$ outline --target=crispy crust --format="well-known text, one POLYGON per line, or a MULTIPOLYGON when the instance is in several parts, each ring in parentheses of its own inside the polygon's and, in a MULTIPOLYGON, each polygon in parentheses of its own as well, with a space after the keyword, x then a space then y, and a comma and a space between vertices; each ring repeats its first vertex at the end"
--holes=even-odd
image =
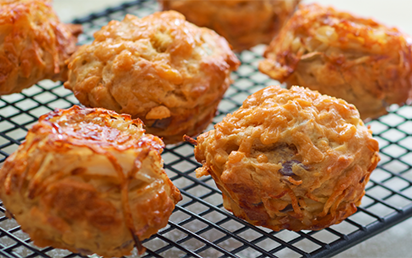
POLYGON ((8 211, 12 213, 22 228, 39 247, 51 246, 59 248, 64 248, 76 253, 89 254, 95 253, 109 257, 127 255, 133 250, 134 236, 141 240, 149 237, 166 225, 175 205, 181 198, 180 192, 171 182, 162 168, 161 154, 164 144, 159 138, 145 133, 141 120, 133 120, 128 116, 101 109, 88 109, 75 106, 67 110, 58 110, 42 116, 28 133, 26 140, 17 151, 9 156, 0 170, 0 197, 8 211))
POLYGON ((120 113, 127 113, 144 121, 148 132, 162 137, 167 144, 182 141, 183 134, 196 135, 206 128, 214 116, 218 105, 224 93, 231 83, 230 72, 236 69, 240 63, 225 40, 209 29, 197 27, 185 21, 184 16, 173 11, 156 13, 141 19, 128 14, 122 22, 112 21, 94 34, 95 40, 91 45, 82 46, 71 58, 69 62, 69 81, 65 83, 65 87, 73 91, 78 100, 86 106, 107 108, 120 113))
POLYGON ((252 47, 258 44, 268 44, 279 31, 295 9, 300 0, 261 0, 257 1, 243 0, 226 0, 222 1, 208 0, 201 1, 193 0, 159 0, 163 10, 175 10, 185 15, 187 20, 201 27, 208 27, 227 39, 233 47, 235 51, 241 51, 252 47))
POLYGON ((215 129, 199 136, 195 150, 195 158, 204 165, 196 171, 197 176, 211 175, 222 192, 224 207, 240 217, 255 225, 265 226, 274 230, 288 229, 293 230, 318 230, 339 222, 355 212, 364 194, 364 188, 379 160, 378 151, 378 143, 371 135, 371 131, 364 126, 355 107, 342 100, 320 94, 311 90, 295 86, 288 90, 275 86, 270 86, 250 96, 239 110, 229 115, 221 122, 215 125, 215 129))
POLYGON ((76 50, 77 35, 81 32, 81 25, 62 24, 54 12, 49 1, 45 0, 27 0, 25 1, 2 1, 0 4, 0 95, 20 92, 24 89, 29 87, 43 79, 50 79, 55 81, 67 79, 67 68, 64 61, 76 50))
POLYGON ((300 5, 298 10, 279 34, 271 43, 264 55, 266 59, 259 64, 260 71, 281 82, 286 82, 289 87, 293 85, 301 85, 331 96, 342 98, 356 106, 361 114, 362 119, 375 118, 386 113, 387 106, 395 103, 401 105, 407 101, 409 95, 412 91, 412 69, 411 39, 394 28, 389 28, 370 19, 359 18, 344 12, 339 12, 331 8, 326 8, 313 4, 311 5, 300 5))

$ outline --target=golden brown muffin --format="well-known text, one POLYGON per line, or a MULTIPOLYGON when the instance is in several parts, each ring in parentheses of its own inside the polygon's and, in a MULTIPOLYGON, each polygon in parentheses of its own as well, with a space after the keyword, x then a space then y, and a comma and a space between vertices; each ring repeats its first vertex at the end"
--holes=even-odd
POLYGON ((375 118, 386 113, 386 108, 391 104, 401 104, 405 103, 412 88, 412 71, 411 39, 400 32, 395 28, 389 28, 372 20, 355 17, 348 13, 335 11, 332 7, 326 8, 313 4, 311 5, 301 5, 298 10, 279 34, 271 43, 264 55, 267 59, 260 63, 259 68, 262 72, 281 82, 286 82, 288 87, 295 85, 301 85, 331 96, 342 98, 356 106, 360 113, 362 119, 375 118))
POLYGON ((16 0, 12 1, 0 1, 0 95, 20 92, 24 89, 29 87, 41 80, 46 79, 56 80, 67 80, 67 68, 64 61, 76 50, 77 35, 81 33, 81 26, 61 23, 52 8, 49 0, 24 0, 20 1, 16 0))
POLYGON ((144 250, 140 244, 140 240, 147 238, 166 225, 175 205, 181 198, 180 192, 171 182, 162 168, 161 152, 164 145, 160 138, 144 133, 141 120, 132 120, 128 115, 119 115, 114 112, 101 109, 89 109, 76 106, 66 110, 58 110, 42 116, 28 133, 26 140, 17 151, 8 157, 0 171, 0 197, 8 211, 13 214, 23 231, 27 232, 35 245, 40 247, 51 246, 58 248, 64 248, 76 253, 87 254, 95 253, 107 257, 129 255, 135 242, 140 252, 144 250))
POLYGON ((199 28, 185 20, 181 14, 173 11, 159 12, 141 19, 127 14, 123 21, 112 21, 94 34, 95 39, 92 44, 83 46, 69 59, 69 80, 65 83, 65 87, 73 91, 78 100, 83 104, 90 107, 103 107, 121 113, 128 113, 143 120, 148 132, 160 136, 167 143, 173 143, 181 141, 184 134, 193 136, 205 129, 214 116, 218 105, 224 93, 231 83, 230 72, 236 69, 239 65, 239 61, 231 50, 226 40, 207 28, 199 28))
POLYGON ((258 44, 268 44, 279 31, 295 9, 300 0, 225 0, 221 1, 213 0, 158 0, 162 6, 163 10, 175 10, 183 14, 188 21, 202 27, 207 27, 216 31, 217 33, 226 38, 233 47, 235 51, 241 51, 252 47, 258 44))
POLYGON ((327 96, 311 90, 295 86, 288 90, 275 86, 270 86, 255 93, 247 98, 240 109, 224 118, 222 122, 215 125, 215 129, 199 136, 195 150, 195 158, 204 165, 196 170, 197 177, 210 174, 223 194, 223 203, 225 208, 254 225, 264 226, 277 231, 284 229, 295 230, 318 230, 339 222, 355 212, 365 192, 364 188, 379 160, 378 151, 378 142, 372 138, 371 133, 364 125, 355 107, 342 100, 327 96))

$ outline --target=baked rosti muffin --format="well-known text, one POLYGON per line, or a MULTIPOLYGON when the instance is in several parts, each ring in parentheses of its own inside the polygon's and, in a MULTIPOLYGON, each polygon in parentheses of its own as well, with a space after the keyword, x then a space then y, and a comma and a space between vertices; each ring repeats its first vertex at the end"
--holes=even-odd
POLYGON ((355 105, 359 111, 362 119, 375 118, 385 114, 389 105, 394 104, 401 105, 408 101, 408 97, 412 87, 412 68, 411 39, 396 29, 387 27, 371 19, 360 18, 344 12, 337 11, 330 7, 326 8, 315 4, 301 5, 276 38, 271 43, 263 55, 267 58, 259 64, 260 71, 281 82, 286 82, 287 86, 301 85, 328 95, 344 99, 348 102, 355 105))
POLYGON ((181 141, 184 134, 193 136, 202 132, 213 119, 218 105, 223 95, 231 83, 230 72, 238 68, 239 62, 225 39, 209 29, 198 27, 186 21, 183 15, 173 11, 156 13, 140 19, 132 15, 126 15, 123 21, 112 21, 94 34, 95 39, 92 44, 83 46, 69 59, 69 80, 65 83, 65 87, 73 91, 77 99, 83 104, 90 107, 101 107, 113 110, 117 112, 130 114, 134 118, 142 119, 148 132, 162 137, 165 143, 175 143, 181 141))
POLYGON ((5 207, 13 216, 38 247, 50 246, 67 249, 73 252, 85 255, 95 253, 102 256, 109 257, 128 255, 136 242, 140 254, 144 250, 139 241, 151 236, 166 225, 176 203, 181 200, 180 192, 172 183, 163 170, 161 154, 164 144, 158 137, 145 133, 141 120, 133 120, 128 116, 101 109, 92 109, 75 106, 66 110, 59 110, 43 115, 27 134, 26 141, 12 154, 8 157, 0 170, 0 197, 5 207))
POLYGON ((305 88, 294 86, 289 90, 276 86, 270 86, 255 93, 247 98, 240 109, 228 115, 210 131, 198 136, 195 151, 195 158, 204 165, 196 170, 196 176, 211 175, 222 192, 224 207, 254 225, 263 226, 277 231, 284 229, 295 230, 318 230, 340 222, 356 211, 365 192, 364 188, 379 160, 378 151, 378 142, 372 138, 371 132, 363 123, 356 108, 343 100, 323 95, 305 88))
POLYGON ((20 92, 24 89, 29 87, 41 80, 46 79, 50 79, 55 81, 67 79, 67 68, 65 62, 76 49, 77 36, 81 31, 81 25, 64 24, 60 22, 57 16, 51 6, 51 1, 47 0, 10 0, 0 2, 0 95, 15 93, 20 92))
POLYGON ((195 0, 159 0, 163 10, 175 10, 185 15, 187 20, 201 27, 208 27, 227 39, 233 47, 235 51, 241 51, 252 47, 258 44, 268 44, 279 31, 295 9, 300 0, 209 0, 205 0, 201 1, 195 0))

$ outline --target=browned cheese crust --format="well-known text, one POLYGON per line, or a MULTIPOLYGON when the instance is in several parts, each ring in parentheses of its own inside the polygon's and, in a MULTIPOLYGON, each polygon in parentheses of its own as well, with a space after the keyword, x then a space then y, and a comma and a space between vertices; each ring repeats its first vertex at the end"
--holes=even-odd
POLYGON ((331 8, 326 8, 314 4, 310 5, 300 5, 298 10, 279 34, 271 43, 264 55, 266 59, 259 64, 260 71, 281 82, 286 82, 288 87, 295 85, 305 86, 322 93, 344 99, 348 102, 354 104, 359 111, 362 119, 375 118, 386 113, 387 106, 391 104, 402 104, 406 102, 412 89, 412 76, 411 67, 412 63, 411 44, 411 39, 394 28, 389 28, 370 19, 359 18, 344 12, 339 12, 331 8))
POLYGON ((23 230, 28 233, 34 244, 40 247, 52 246, 58 248, 64 248, 76 253, 89 254, 95 253, 107 257, 129 255, 135 242, 149 237, 166 225, 175 205, 181 198, 180 192, 169 179, 163 169, 161 154, 164 144, 159 138, 145 133, 140 120, 133 120, 128 116, 101 109, 88 109, 75 106, 67 110, 58 110, 42 116, 28 133, 26 140, 13 154, 8 157, 0 171, 0 197, 8 211, 12 213, 23 230), (133 235, 138 238, 134 242, 133 235))
POLYGON ((159 12, 141 19, 128 14, 123 21, 112 21, 94 34, 95 39, 92 44, 83 46, 71 57, 69 64, 69 81, 65 83, 65 87, 72 90, 79 101, 86 106, 95 107, 103 107, 117 112, 130 114, 143 120, 148 132, 160 136, 167 143, 175 143, 181 141, 184 134, 193 136, 203 131, 211 121, 215 114, 218 105, 224 93, 231 83, 230 72, 236 69, 239 65, 239 61, 231 50, 226 40, 207 28, 199 28, 185 20, 183 15, 173 11, 159 12))
POLYGON ((29 87, 41 80, 46 79, 56 80, 67 80, 67 68, 64 61, 76 50, 77 35, 81 32, 81 25, 62 24, 59 20, 52 8, 49 0, 23 0, 21 1, 0 1, 0 95, 20 92, 24 89, 29 87))
POLYGON ((217 0, 158 0, 164 10, 175 10, 185 15, 187 20, 199 26, 212 29, 222 36, 226 38, 233 47, 235 51, 241 51, 252 47, 258 44, 268 44, 279 31, 293 12, 300 0, 225 0, 221 1, 217 0))
POLYGON ((239 110, 225 117, 222 122, 215 125, 215 129, 199 136, 195 150, 196 159, 204 165, 196 170, 197 176, 211 175, 222 192, 224 207, 252 224, 267 227, 277 231, 284 229, 295 230, 318 230, 339 222, 355 212, 364 194, 364 188, 379 160, 378 151, 378 142, 372 138, 371 133, 364 125, 355 107, 342 100, 327 96, 311 90, 295 86, 288 90, 275 86, 270 86, 250 96, 239 110))

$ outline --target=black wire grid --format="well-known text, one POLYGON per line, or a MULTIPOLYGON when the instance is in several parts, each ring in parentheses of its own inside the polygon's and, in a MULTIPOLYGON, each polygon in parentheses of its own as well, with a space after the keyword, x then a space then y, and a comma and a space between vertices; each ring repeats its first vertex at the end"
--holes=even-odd
MULTIPOLYGON (((210 176, 200 180, 195 178, 194 171, 199 165, 193 156, 193 146, 187 143, 167 146, 162 156, 165 161, 165 168, 170 178, 181 191, 183 198, 170 218, 168 226, 149 239, 143 242, 148 251, 142 257, 322 257, 334 255, 401 222, 412 215, 412 107, 406 106, 399 108, 393 108, 389 114, 370 122, 375 138, 379 141, 381 161, 371 177, 366 189, 366 194, 357 212, 341 223, 319 231, 305 231, 295 232, 284 230, 277 232, 261 227, 256 227, 234 216, 223 208, 221 193, 216 187, 210 176)), ((22 93, 0 97, 0 167, 9 154, 15 151, 24 138, 28 130, 37 120, 39 116, 56 108, 67 108, 78 102, 69 90, 64 89, 61 83, 42 81, 22 93)), ((249 51, 244 51, 238 55, 243 65, 233 74, 234 82, 227 92, 219 107, 214 123, 219 122, 228 113, 235 111, 247 96, 266 86, 276 83, 257 71, 257 67, 264 47, 257 47, 249 51)), ((65 250, 50 248, 38 249, 14 220, 6 218, 4 206, 0 205, 0 257, 83 257, 65 250)), ((121 20, 128 13, 143 17, 159 9, 154 0, 139 0, 134 2, 124 4, 74 21, 83 25, 84 32, 79 39, 81 44, 91 43, 94 32, 111 20, 121 20)), ((137 257, 135 249, 133 257, 137 257)))

